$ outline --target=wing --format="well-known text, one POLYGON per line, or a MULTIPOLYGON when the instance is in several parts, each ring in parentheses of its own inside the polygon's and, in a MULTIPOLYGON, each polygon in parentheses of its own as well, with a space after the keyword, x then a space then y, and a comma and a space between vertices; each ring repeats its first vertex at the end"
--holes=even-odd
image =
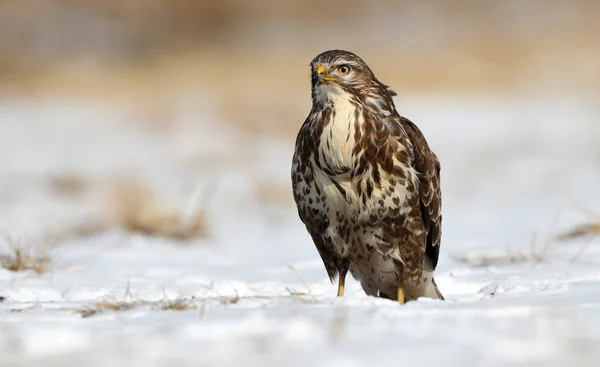
POLYGON ((305 225, 323 262, 329 277, 332 281, 337 276, 338 272, 336 264, 336 258, 331 239, 325 234, 329 226, 329 221, 322 204, 323 196, 318 186, 314 182, 314 177, 313 168, 309 160, 310 155, 308 153, 310 146, 313 142, 307 128, 303 125, 297 138, 295 151, 293 156, 291 176, 292 180, 293 195, 296 203, 299 216, 302 221, 305 225))
POLYGON ((416 125, 402 116, 400 121, 405 131, 412 143, 414 158, 414 167, 419 174, 419 185, 418 189, 421 209, 421 214, 427 235, 426 249, 425 252, 432 262, 433 268, 437 266, 440 248, 442 228, 441 199, 440 176, 440 164, 436 155, 431 151, 425 138, 416 125))

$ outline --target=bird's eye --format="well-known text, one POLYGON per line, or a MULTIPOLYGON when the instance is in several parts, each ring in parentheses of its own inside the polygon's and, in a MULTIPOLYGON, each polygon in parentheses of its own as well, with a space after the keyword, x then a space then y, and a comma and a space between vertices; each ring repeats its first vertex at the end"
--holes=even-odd
POLYGON ((350 66, 346 65, 343 65, 338 68, 338 72, 342 75, 346 75, 349 74, 350 70, 351 70, 350 66))

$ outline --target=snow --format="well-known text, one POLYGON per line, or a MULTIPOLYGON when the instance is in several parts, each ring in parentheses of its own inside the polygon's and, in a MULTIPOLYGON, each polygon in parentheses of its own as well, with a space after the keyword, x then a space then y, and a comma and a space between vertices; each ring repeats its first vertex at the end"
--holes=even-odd
MULTIPOLYGON (((551 242, 558 232, 589 219, 579 208, 599 208, 600 157, 597 101, 578 96, 522 93, 511 97, 487 96, 398 96, 398 108, 421 127, 441 161, 444 198, 444 233, 440 263, 435 278, 447 301, 420 300, 401 306, 387 300, 369 297, 350 279, 346 297, 338 298, 296 213, 288 181, 294 138, 246 134, 223 122, 210 109, 182 110, 168 128, 155 130, 133 122, 144 116, 126 107, 70 100, 0 100, 0 229, 23 247, 46 249, 51 260, 48 273, 0 271, 0 365, 173 366, 353 366, 399 364, 478 366, 591 366, 600 356, 600 266, 600 248, 592 241, 551 242), (123 176, 135 178, 188 210, 198 205, 203 192, 211 193, 205 204, 210 235, 185 242, 128 232, 115 226, 92 236, 67 237, 49 244, 46 236, 105 214, 107 184, 123 176), (93 183, 83 196, 59 195, 48 187, 49 178, 67 174, 84 177, 93 183), (281 202, 265 202, 256 192, 265 182, 290 194, 281 202), (478 259, 509 254, 526 260, 478 264, 478 259), (97 303, 117 305, 118 311, 99 307, 97 303), (162 309, 179 304, 183 310, 162 309)), ((1 254, 10 253, 5 243, 1 254)))

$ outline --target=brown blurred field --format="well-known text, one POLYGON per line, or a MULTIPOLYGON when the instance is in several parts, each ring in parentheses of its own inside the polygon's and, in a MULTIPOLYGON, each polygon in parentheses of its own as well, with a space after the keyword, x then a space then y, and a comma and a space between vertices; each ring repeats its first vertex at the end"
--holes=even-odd
POLYGON ((28 98, 81 98, 134 108, 141 113, 128 121, 165 128, 171 125, 184 104, 192 104, 200 126, 211 113, 245 133, 279 133, 292 140, 310 105, 308 64, 315 55, 327 49, 340 48, 354 51, 366 60, 381 80, 399 93, 398 100, 414 95, 506 95, 525 90, 529 94, 551 93, 600 96, 600 2, 589 0, 520 0, 497 1, 456 0, 401 1, 381 0, 369 2, 354 0, 315 1, 227 0, 126 0, 6 0, 0 2, 0 94, 28 98))
POLYGON ((334 48, 349 49, 361 55, 372 67, 380 78, 403 96, 418 93, 450 94, 460 92, 510 93, 514 90, 539 86, 544 90, 567 90, 597 94, 600 90, 600 47, 596 38, 600 31, 600 3, 592 0, 556 1, 489 1, 459 0, 399 1, 383 0, 371 2, 353 0, 324 2, 314 1, 171 0, 85 1, 55 0, 21 0, 0 2, 0 90, 7 95, 84 97, 140 106, 156 123, 169 120, 172 101, 185 93, 200 93, 226 118, 248 131, 293 132, 309 105, 308 80, 308 63, 318 52, 334 48))
POLYGON ((503 89, 541 74, 558 77, 563 83, 574 83, 585 88, 599 88, 598 68, 600 52, 596 36, 600 33, 600 3, 590 0, 560 1, 486 1, 464 0, 395 1, 387 0, 368 2, 353 0, 321 2, 317 1, 224 0, 220 1, 98 0, 77 1, 63 0, 20 0, 0 2, 0 72, 3 89, 26 91, 50 88, 67 92, 88 93, 108 89, 128 91, 135 89, 147 92, 154 84, 180 86, 207 86, 218 91, 259 86, 270 88, 303 81, 306 76, 306 65, 315 54, 329 48, 346 48, 358 52, 382 74, 404 88, 432 89, 479 88, 503 89))

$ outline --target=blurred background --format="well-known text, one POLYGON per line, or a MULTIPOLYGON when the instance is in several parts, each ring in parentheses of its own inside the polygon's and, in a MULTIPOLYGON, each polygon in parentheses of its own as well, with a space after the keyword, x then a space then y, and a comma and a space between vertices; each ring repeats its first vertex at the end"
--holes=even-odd
MULTIPOLYGON (((332 361, 349 356, 397 362, 401 353, 425 361, 478 361, 474 365, 509 365, 501 361, 518 361, 525 365, 545 365, 552 359, 564 366, 597 359, 597 313, 598 246, 556 246, 555 236, 586 223, 566 238, 600 233, 600 2, 595 0, 343 0, 317 1, 231 0, 0 0, 0 329, 0 353, 12 365, 34 365, 51 354, 61 366, 72 350, 79 365, 107 365, 104 359, 124 355, 137 365, 173 365, 174 358, 187 358, 194 367, 200 361, 237 361, 274 355, 279 364, 314 362, 327 350, 332 361), (311 107, 309 63, 317 54, 333 48, 351 50, 365 59, 380 80, 397 91, 396 108, 420 127, 441 162, 444 218, 442 248, 435 280, 450 303, 418 303, 402 310, 379 300, 366 299, 356 282, 348 282, 348 299, 334 301, 335 288, 329 282, 312 243, 298 217, 291 193, 290 169, 296 135, 311 107), (330 322, 336 330, 338 309, 351 311, 350 332, 344 341, 320 344, 330 322), (98 314, 97 322, 71 320, 98 314), (397 346, 415 330, 413 342, 397 346), (302 307, 304 302, 335 306, 302 307), (188 310, 177 315, 156 310, 188 310)), ((347 358, 334 365, 360 365, 347 358)))
POLYGON ((186 239, 211 233, 214 242, 232 236, 231 223, 235 222, 240 233, 255 233, 278 227, 283 213, 289 214, 291 226, 302 227, 296 218, 290 188, 289 171, 295 136, 310 108, 309 61, 320 52, 338 47, 358 53, 383 81, 398 92, 397 109, 419 125, 442 161, 447 241, 519 247, 535 233, 588 218, 600 204, 596 182, 600 176, 599 120, 600 74, 600 2, 588 0, 477 1, 473 0, 371 1, 170 0, 4 0, 0 2, 0 214, 7 232, 43 233, 58 241, 70 236, 85 236, 117 226, 186 239), (566 222, 553 223, 558 215, 566 222))

